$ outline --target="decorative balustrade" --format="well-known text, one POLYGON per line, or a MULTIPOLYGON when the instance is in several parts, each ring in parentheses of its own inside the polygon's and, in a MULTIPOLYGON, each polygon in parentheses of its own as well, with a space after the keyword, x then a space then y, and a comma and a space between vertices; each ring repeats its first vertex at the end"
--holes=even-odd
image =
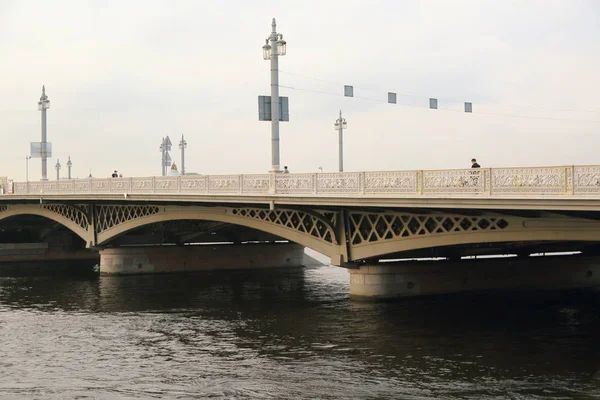
POLYGON ((55 181, 15 182, 13 186, 13 194, 80 194, 85 193, 152 194, 237 195, 291 195, 398 197, 423 196, 429 197, 452 196, 468 197, 473 196, 600 196, 600 166, 567 166, 563 167, 492 168, 470 169, 372 172, 328 173, 226 175, 194 175, 171 177, 148 177, 64 180, 55 181))

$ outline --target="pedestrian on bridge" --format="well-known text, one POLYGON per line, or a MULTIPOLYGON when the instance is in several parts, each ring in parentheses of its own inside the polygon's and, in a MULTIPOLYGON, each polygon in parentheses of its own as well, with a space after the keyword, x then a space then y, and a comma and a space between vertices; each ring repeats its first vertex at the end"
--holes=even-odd
POLYGON ((472 164, 471 168, 480 168, 480 166, 477 162, 475 158, 472 158, 471 160, 472 164))
POLYGON ((117 178, 119 177, 117 171, 118 170, 114 170, 114 171, 111 176, 113 178, 117 178))
POLYGON ((284 166, 283 174, 284 173, 290 173, 290 171, 289 171, 287 166, 284 166))

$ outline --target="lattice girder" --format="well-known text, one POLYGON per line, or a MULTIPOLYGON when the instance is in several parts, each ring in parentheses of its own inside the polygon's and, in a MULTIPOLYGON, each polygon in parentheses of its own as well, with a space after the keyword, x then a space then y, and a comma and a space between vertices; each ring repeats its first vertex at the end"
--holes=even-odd
POLYGON ((42 208, 60 215, 65 218, 73 222, 82 228, 88 231, 89 221, 89 206, 85 205, 80 205, 74 206, 66 204, 57 204, 51 203, 49 204, 42 204, 42 208))
POLYGON ((233 215, 258 220, 290 229, 296 231, 307 234, 317 239, 333 245, 337 245, 333 224, 323 216, 318 213, 311 213, 299 210, 285 209, 281 209, 271 210, 255 208, 233 208, 231 211, 233 215))
POLYGON ((380 213, 357 211, 349 211, 349 232, 350 242, 354 247, 369 243, 412 238, 419 236, 444 235, 480 231, 504 230, 509 226, 508 219, 498 216, 480 216, 415 214, 386 212, 380 213))
POLYGON ((95 207, 96 229, 96 233, 101 233, 111 228, 130 221, 143 218, 151 215, 158 214, 160 210, 159 206, 145 205, 100 205, 95 207))

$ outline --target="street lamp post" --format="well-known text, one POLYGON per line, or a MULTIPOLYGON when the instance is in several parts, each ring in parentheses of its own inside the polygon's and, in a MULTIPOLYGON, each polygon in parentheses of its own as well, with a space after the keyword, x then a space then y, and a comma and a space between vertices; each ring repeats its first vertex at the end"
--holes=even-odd
POLYGON ((31 156, 27 155, 26 156, 26 182, 28 182, 29 181, 28 176, 28 169, 29 161, 31 158, 31 156))
POLYGON ((183 134, 181 140, 179 144, 179 148, 181 149, 181 175, 185 175, 185 148, 187 147, 187 143, 185 140, 183 134))
POLYGON ((169 136, 167 136, 162 139, 162 142, 159 148, 162 154, 162 162, 161 160, 162 168, 162 176, 166 176, 167 174, 167 169, 170 165, 171 161, 171 158, 169 154, 169 151, 171 151, 172 142, 170 140, 169 136))
POLYGON ((271 82, 271 129, 272 151, 272 172, 280 172, 279 132, 280 110, 279 88, 278 65, 278 57, 286 54, 286 42, 281 34, 276 32, 276 21, 273 17, 272 24, 272 31, 270 35, 265 41, 263 48, 263 59, 270 60, 271 82))
POLYGON ((165 142, 164 137, 160 146, 159 149, 162 155, 161 158, 161 175, 164 176, 165 176, 165 142))
POLYGON ((67 164, 68 172, 68 179, 71 179, 71 173, 72 163, 70 157, 71 156, 69 156, 67 164))
POLYGON ((334 125, 336 130, 339 132, 339 172, 343 172, 343 130, 347 128, 347 124, 345 119, 343 118, 342 117, 342 113, 340 109, 339 117, 336 121, 334 125))
POLYGON ((38 103, 38 110, 41 111, 42 125, 41 151, 42 176, 42 180, 47 180, 47 141, 46 116, 46 112, 50 107, 50 102, 47 95, 45 93, 45 85, 42 89, 42 94, 38 103))
POLYGON ((61 166, 59 159, 58 158, 55 166, 55 167, 57 175, 57 180, 58 182, 59 178, 61 166))

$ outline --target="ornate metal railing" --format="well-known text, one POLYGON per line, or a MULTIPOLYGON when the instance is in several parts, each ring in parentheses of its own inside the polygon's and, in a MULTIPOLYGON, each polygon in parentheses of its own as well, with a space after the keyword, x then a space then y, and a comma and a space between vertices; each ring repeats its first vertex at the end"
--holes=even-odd
POLYGON ((370 172, 278 174, 234 175, 195 175, 171 177, 147 177, 67 180, 19 182, 13 183, 12 194, 72 194, 95 193, 143 194, 147 193, 162 194, 178 193, 182 194, 231 195, 293 195, 410 197, 415 196, 470 196, 474 195, 503 196, 600 196, 600 166, 563 166, 555 167, 499 168, 370 172))

